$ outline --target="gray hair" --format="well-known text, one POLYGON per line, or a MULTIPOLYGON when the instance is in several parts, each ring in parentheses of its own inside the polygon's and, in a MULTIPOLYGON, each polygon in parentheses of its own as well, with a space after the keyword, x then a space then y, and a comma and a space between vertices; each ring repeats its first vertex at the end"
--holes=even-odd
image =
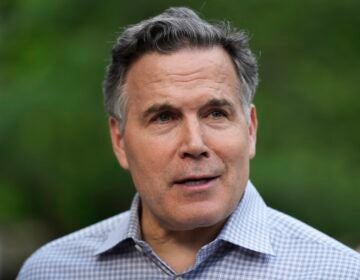
POLYGON ((116 118, 120 122, 120 127, 123 131, 126 121, 127 94, 124 94, 123 88, 128 70, 134 62, 146 53, 155 52, 166 54, 188 47, 193 48, 210 48, 214 46, 220 46, 229 54, 235 66, 236 71, 240 81, 240 92, 239 93, 245 114, 248 120, 249 110, 253 100, 258 82, 258 69, 255 57, 249 48, 248 43, 248 37, 244 31, 238 30, 233 27, 227 22, 221 22, 212 24, 201 19, 195 12, 188 8, 180 7, 176 8, 169 8, 159 15, 126 28, 119 37, 113 47, 112 52, 112 58, 111 62, 108 66, 103 84, 103 89, 105 101, 105 108, 109 116, 116 118))

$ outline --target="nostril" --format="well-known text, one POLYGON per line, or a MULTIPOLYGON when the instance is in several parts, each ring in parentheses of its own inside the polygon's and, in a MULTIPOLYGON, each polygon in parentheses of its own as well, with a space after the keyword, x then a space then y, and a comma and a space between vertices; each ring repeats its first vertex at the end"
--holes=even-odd
POLYGON ((207 158, 209 157, 209 153, 207 151, 204 151, 196 153, 194 152, 185 152, 182 154, 182 158, 189 158, 194 159, 207 158))

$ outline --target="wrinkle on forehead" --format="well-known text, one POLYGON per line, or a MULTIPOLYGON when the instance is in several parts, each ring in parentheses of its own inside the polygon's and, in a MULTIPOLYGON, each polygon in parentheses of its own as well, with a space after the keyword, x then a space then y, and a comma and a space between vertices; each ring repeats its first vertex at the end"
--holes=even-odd
MULTIPOLYGON (((217 48, 201 49, 185 49, 169 54, 150 53, 143 56, 129 69, 127 82, 124 86, 124 92, 129 95, 129 102, 139 108, 157 102, 172 102, 172 100, 180 97, 178 100, 189 105, 195 103, 195 99, 182 99, 181 96, 185 96, 193 92, 198 89, 209 97, 219 97, 225 95, 229 91, 237 93, 240 88, 240 83, 232 61, 228 53, 218 46, 217 48)), ((240 93, 235 95, 240 98, 240 93)))

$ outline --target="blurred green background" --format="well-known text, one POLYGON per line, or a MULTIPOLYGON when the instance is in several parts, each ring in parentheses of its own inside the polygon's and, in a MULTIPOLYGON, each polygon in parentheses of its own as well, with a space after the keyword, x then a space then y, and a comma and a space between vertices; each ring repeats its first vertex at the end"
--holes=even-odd
POLYGON ((237 27, 247 30, 251 36, 251 46, 259 61, 261 82, 255 99, 260 123, 257 156, 253 161, 251 178, 269 205, 292 215, 327 233, 354 248, 360 244, 360 131, 358 123, 360 119, 359 77, 360 71, 360 0, 296 1, 265 0, 221 1, 175 1, 155 0, 151 1, 39 0, 1 0, 0 5, 0 279, 13 279, 24 259, 39 246, 47 241, 123 211, 129 207, 134 191, 129 176, 121 170, 113 156, 107 129, 107 121, 102 104, 101 84, 111 47, 121 27, 154 15, 171 6, 188 6, 197 10, 206 20, 227 19, 237 27))

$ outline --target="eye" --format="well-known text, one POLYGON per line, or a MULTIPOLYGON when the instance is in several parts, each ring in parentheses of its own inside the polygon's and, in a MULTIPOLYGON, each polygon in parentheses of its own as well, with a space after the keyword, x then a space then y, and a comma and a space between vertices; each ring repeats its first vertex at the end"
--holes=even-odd
POLYGON ((165 123, 169 122, 177 117, 171 112, 169 111, 163 111, 165 112, 161 112, 153 117, 151 120, 153 122, 161 123, 165 123))
POLYGON ((217 110, 212 110, 209 114, 208 116, 214 119, 218 119, 223 118, 228 116, 227 112, 226 112, 223 110, 215 109, 217 110))

